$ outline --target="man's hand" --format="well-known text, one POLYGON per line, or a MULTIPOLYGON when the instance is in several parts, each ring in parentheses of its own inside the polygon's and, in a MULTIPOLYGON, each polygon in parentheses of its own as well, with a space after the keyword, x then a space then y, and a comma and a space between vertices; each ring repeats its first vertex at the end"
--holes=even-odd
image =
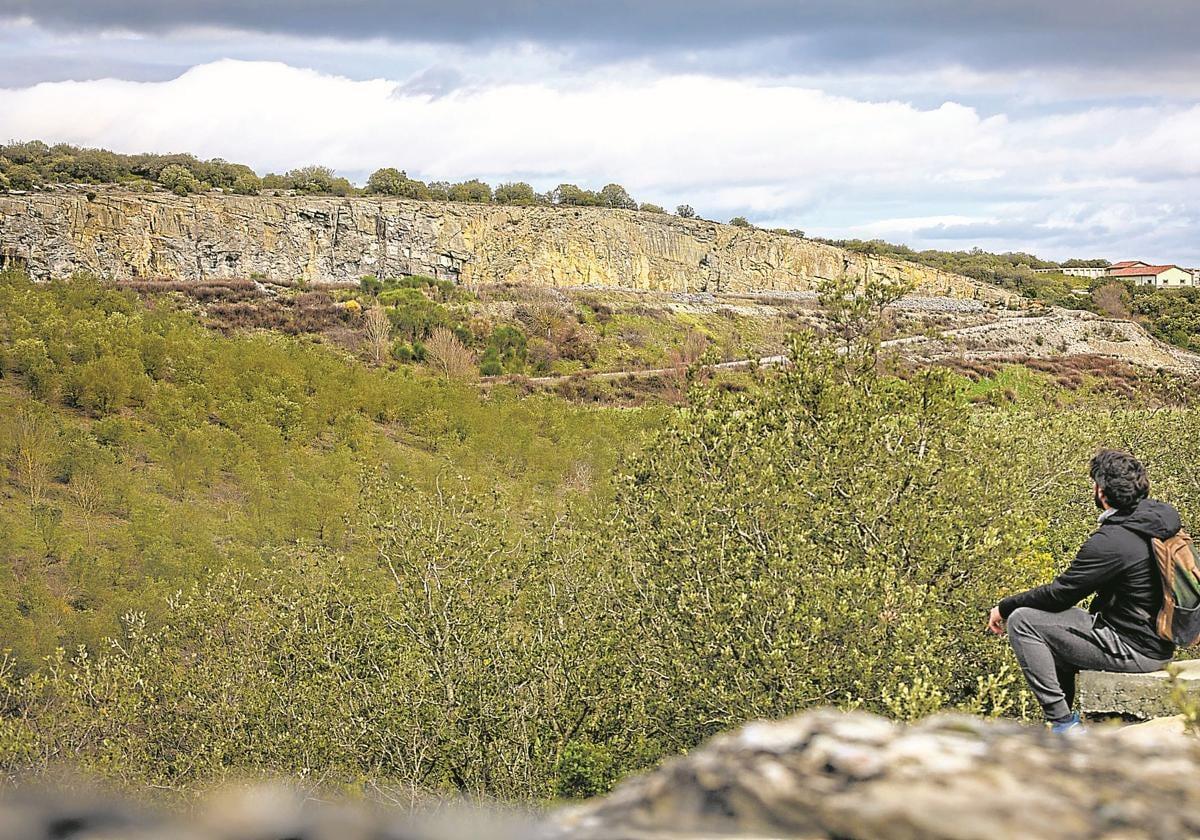
POLYGON ((1004 635, 1005 631, 1005 627, 1004 620, 1001 616, 998 606, 994 606, 990 612, 987 625, 987 629, 992 633, 996 635, 1004 635))

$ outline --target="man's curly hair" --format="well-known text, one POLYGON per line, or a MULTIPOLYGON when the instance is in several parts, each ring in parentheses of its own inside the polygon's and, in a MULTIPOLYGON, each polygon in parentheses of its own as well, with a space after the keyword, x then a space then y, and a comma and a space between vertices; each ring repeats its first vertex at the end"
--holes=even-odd
POLYGON ((1122 511, 1132 510, 1143 499, 1149 495, 1150 485, 1149 476, 1143 464, 1130 453, 1112 449, 1101 449, 1091 460, 1089 467, 1090 476, 1103 493, 1109 505, 1122 511))

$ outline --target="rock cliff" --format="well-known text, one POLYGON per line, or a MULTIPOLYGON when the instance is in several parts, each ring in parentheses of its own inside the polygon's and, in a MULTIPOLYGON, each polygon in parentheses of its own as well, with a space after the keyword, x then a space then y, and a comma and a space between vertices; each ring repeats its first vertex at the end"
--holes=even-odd
POLYGON ((660 214, 592 208, 524 207, 423 202, 382 198, 197 196, 181 197, 163 193, 139 194, 109 190, 93 193, 66 191, 0 196, 0 262, 25 266, 36 279, 85 271, 113 278, 202 279, 259 276, 278 281, 347 282, 365 275, 425 274, 469 284, 507 283, 560 286, 589 286, 671 291, 805 290, 821 277, 874 274, 910 281, 925 293, 1002 301, 1008 296, 993 287, 915 264, 864 256, 792 236, 660 214))

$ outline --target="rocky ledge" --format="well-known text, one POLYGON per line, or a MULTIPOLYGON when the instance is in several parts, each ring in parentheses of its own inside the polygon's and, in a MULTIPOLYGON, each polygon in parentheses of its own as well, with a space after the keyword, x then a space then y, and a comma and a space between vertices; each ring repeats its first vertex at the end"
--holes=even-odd
POLYGON ((684 292, 809 289, 821 278, 874 275, 909 282, 928 293, 1003 303, 1010 296, 994 287, 912 263, 865 256, 794 236, 654 213, 594 208, 478 205, 366 197, 255 197, 209 194, 180 197, 163 193, 138 194, 111 190, 85 192, 66 191, 0 196, 0 265, 22 265, 37 279, 83 271, 115 279, 148 278, 195 280, 257 276, 281 282, 357 282, 362 275, 423 274, 470 284, 507 283, 554 286, 592 286, 684 292))
POLYGON ((1135 742, 1112 729, 1067 739, 1037 727, 944 715, 907 727, 868 715, 821 711, 778 723, 752 724, 617 790, 609 797, 556 816, 562 837, 574 840, 635 840, 729 836, 748 838, 1034 838, 1180 837, 1200 834, 1200 793, 1191 782, 1200 767, 1200 755, 1190 738, 1135 742))
POLYGON ((945 715, 907 726, 865 714, 816 711, 777 723, 755 723, 625 784, 611 795, 538 818, 456 811, 427 822, 377 812, 313 806, 276 792, 220 801, 186 824, 108 805, 81 804, 78 797, 14 801, 0 807, 0 836, 20 840, 55 837, 226 840, 291 837, 301 840, 498 838, 532 840, 699 840, 703 838, 1012 838, 1170 838, 1200 836, 1200 753, 1191 737, 1128 738, 1119 730, 1096 729, 1080 737, 1053 736, 1039 727, 945 715))

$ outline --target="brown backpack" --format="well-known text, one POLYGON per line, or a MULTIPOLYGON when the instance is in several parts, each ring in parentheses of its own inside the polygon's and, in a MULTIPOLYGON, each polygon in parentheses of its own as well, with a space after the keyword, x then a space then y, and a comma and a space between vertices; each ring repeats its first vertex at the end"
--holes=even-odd
POLYGON ((1162 584, 1163 604, 1157 618, 1156 629, 1159 636, 1179 646, 1188 646, 1200 641, 1200 559, 1190 534, 1182 530, 1166 540, 1151 538, 1151 544, 1162 584))

